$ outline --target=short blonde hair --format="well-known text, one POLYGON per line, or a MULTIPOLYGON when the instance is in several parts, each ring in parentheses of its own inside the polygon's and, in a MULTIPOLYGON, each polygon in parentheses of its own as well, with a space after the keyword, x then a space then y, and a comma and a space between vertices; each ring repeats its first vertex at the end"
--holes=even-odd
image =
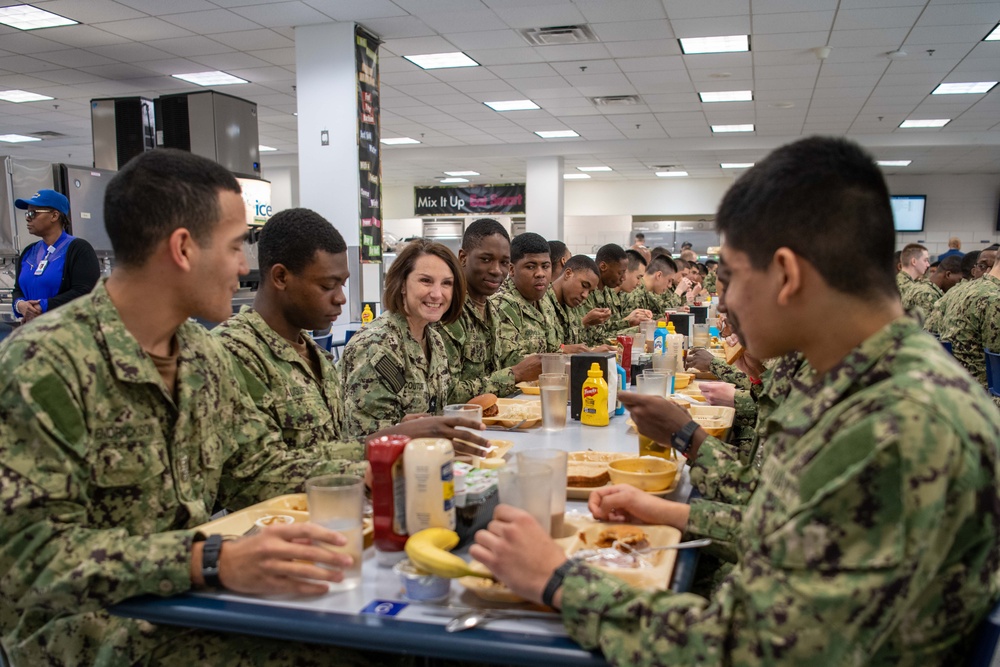
POLYGON ((957 237, 951 237, 948 242, 948 247, 954 249, 961 249, 961 240, 957 237))

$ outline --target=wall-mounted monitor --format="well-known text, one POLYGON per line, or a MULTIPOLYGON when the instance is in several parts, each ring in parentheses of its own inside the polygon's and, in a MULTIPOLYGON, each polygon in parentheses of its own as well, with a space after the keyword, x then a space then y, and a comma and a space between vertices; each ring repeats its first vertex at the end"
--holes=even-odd
POLYGON ((894 221, 894 229, 898 232, 919 232, 924 230, 924 224, 926 201, 926 195, 891 195, 890 200, 894 221))

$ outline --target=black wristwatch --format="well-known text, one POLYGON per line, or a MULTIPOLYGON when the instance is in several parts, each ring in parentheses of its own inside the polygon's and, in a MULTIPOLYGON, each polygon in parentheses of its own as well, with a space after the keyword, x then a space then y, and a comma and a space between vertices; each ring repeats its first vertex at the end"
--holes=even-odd
POLYGON ((207 587, 214 588, 222 588, 220 577, 219 559, 223 542, 223 536, 218 534, 214 534, 207 537, 203 546, 201 574, 207 587))
POLYGON ((575 562, 571 559, 566 561, 556 569, 548 581, 542 594, 542 600, 543 604, 554 608, 553 599, 556 593, 561 586, 568 571, 575 562))
POLYGON ((671 440, 671 446, 682 455, 686 455, 691 443, 692 438, 699 426, 697 422, 692 420, 686 424, 674 434, 671 440))

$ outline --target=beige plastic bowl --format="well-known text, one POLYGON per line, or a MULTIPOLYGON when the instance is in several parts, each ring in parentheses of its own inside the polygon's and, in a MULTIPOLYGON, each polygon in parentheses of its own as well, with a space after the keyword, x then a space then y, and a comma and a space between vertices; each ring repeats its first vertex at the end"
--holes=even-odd
POLYGON ((664 490, 670 487, 677 473, 677 466, 675 462, 655 457, 636 457, 611 461, 608 465, 609 474, 612 484, 628 484, 645 491, 655 492, 664 490))

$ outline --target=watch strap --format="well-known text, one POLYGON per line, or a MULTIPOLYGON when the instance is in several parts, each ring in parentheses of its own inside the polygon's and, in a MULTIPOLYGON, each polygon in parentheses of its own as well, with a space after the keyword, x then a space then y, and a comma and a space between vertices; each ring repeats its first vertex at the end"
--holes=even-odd
POLYGON ((223 536, 218 534, 214 534, 207 537, 203 544, 201 574, 207 587, 214 588, 222 588, 221 581, 219 575, 219 562, 223 540, 223 536))
POLYGON ((699 425, 695 420, 690 421, 674 434, 671 443, 674 449, 685 456, 690 446, 692 438, 699 425))
POLYGON ((548 581, 542 594, 542 600, 543 604, 554 608, 553 599, 556 593, 561 586, 568 571, 575 562, 572 560, 567 560, 555 570, 548 581))

